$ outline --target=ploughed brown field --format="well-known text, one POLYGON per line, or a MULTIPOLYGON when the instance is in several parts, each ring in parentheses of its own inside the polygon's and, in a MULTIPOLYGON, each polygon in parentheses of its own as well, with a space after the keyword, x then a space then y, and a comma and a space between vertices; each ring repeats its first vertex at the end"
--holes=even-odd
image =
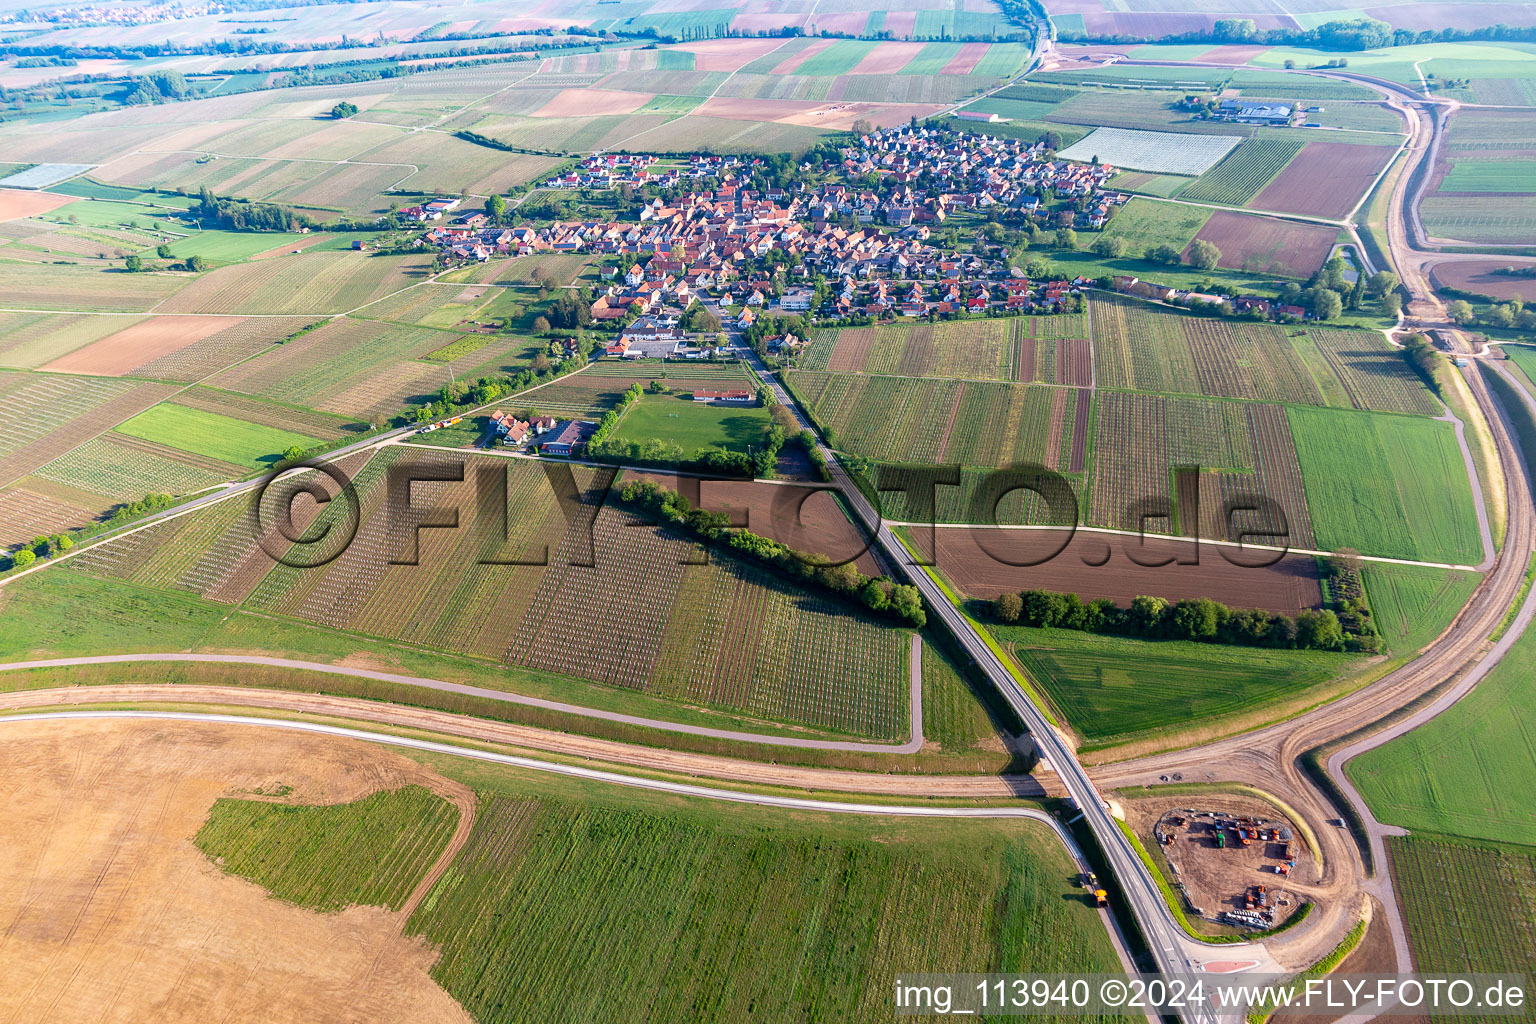
POLYGON ((1310 277, 1327 258, 1338 233, 1336 228, 1326 225, 1282 221, 1225 211, 1215 211, 1195 237, 1216 245, 1221 251, 1220 267, 1259 273, 1277 272, 1300 278, 1310 277))
POLYGON ((44 366, 44 370, 106 376, 122 375, 140 366, 178 351, 242 321, 242 317, 210 315, 206 316, 161 316, 140 322, 66 355, 44 366))
POLYGON ((39 191, 8 189, 0 189, 0 221, 35 216, 79 200, 75 197, 65 196, 39 191))
POLYGON ((748 63, 771 52, 784 44, 784 39, 774 37, 761 39, 741 38, 715 39, 689 42, 673 48, 695 54, 694 70, 735 72, 748 63))
POLYGON ((542 108, 534 112, 531 116, 543 118, 559 118, 630 113, 652 100, 652 94, 617 90, 591 89, 564 89, 542 108))
MULTIPOLYGON (((966 596, 989 599, 1010 591, 1037 589, 1076 593, 1085 600, 1108 597, 1123 606, 1141 594, 1174 601, 1205 596, 1233 607, 1255 607, 1289 615, 1320 606, 1322 598, 1314 556, 1288 554, 1271 567, 1253 568, 1235 565, 1222 554, 1226 551, 1234 560, 1265 561, 1274 554, 1207 545, 1199 547, 1197 565, 1179 565, 1177 559, 1194 557, 1195 547, 1192 541, 1128 536, 1079 531, 1068 540, 1065 531, 940 527, 933 530, 936 568, 966 596), (1037 565, 1007 564, 1047 560, 1037 565), (1065 540, 1066 547, 1050 558, 1065 540), (1155 565, 1172 557, 1170 565, 1155 565)), ((920 549, 926 550, 928 530, 919 528, 911 531, 920 549)))
POLYGON ((1529 303, 1536 302, 1536 276, 1525 277, 1500 274, 1496 271, 1511 264, 1496 257, 1485 261, 1448 261, 1435 265, 1430 272, 1436 286, 1478 294, 1505 301, 1516 299, 1529 303))
POLYGON ((838 561, 857 556, 855 564, 866 575, 879 575, 881 570, 858 529, 844 514, 832 494, 814 487, 732 480, 705 480, 657 474, 626 473, 617 486, 632 480, 648 481, 674 491, 682 478, 685 494, 691 502, 710 511, 734 513, 736 523, 759 535, 782 542, 798 550, 838 561))
POLYGON ((1274 180, 1270 183, 1248 204, 1249 208, 1272 210, 1312 216, 1339 218, 1349 213, 1396 153, 1392 147, 1330 142, 1309 142, 1274 180))

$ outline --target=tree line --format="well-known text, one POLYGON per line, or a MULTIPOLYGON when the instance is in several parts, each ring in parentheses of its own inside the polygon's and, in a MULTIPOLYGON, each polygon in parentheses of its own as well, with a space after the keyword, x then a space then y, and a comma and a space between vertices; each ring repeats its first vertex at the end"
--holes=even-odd
POLYGON ((684 496, 650 482, 632 481, 623 486, 619 496, 624 504, 655 516, 658 521, 689 533, 702 540, 723 542, 733 553, 779 570, 798 582, 816 585, 846 599, 858 601, 870 611, 897 624, 922 629, 927 620, 920 593, 914 585, 894 584, 885 577, 867 577, 852 564, 826 565, 823 560, 747 530, 730 528, 730 515, 695 508, 684 496))
POLYGON ((1085 603, 1078 594, 1029 589, 1018 593, 1004 593, 992 601, 992 614, 999 623, 1138 637, 1285 649, 1340 651, 1350 646, 1336 612, 1327 609, 1302 611, 1296 618, 1259 609, 1234 609, 1208 598, 1187 599, 1172 603, 1161 597, 1143 595, 1135 597, 1127 609, 1104 597, 1085 603))

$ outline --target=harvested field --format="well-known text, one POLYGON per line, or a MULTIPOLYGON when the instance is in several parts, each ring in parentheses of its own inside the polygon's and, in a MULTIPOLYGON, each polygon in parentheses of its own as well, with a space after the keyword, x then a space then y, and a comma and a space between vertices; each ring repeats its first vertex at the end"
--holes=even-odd
POLYGON ((1256 607, 1293 616, 1302 610, 1322 605, 1316 558, 1308 555, 1286 555, 1274 565, 1262 568, 1234 565, 1233 561, 1264 561, 1273 555, 1209 546, 1197 547, 1193 541, 1111 535, 1098 532, 947 527, 933 531, 936 540, 935 565, 966 596, 990 599, 1002 593, 1034 588, 1076 593, 1086 601, 1103 597, 1127 607, 1136 595, 1160 596, 1170 601, 1208 597, 1233 607, 1256 607))
POLYGON ((1536 276, 1516 276, 1497 272, 1508 265, 1495 258, 1484 261, 1450 260, 1433 265, 1431 273, 1436 286, 1477 294, 1502 301, 1521 300, 1528 304, 1536 303, 1536 276))
POLYGON ((0 221, 4 221, 36 216, 76 201, 76 197, 55 195, 51 193, 27 190, 7 189, 0 189, 0 221))
POLYGON ((1334 227, 1249 216, 1226 211, 1215 211, 1195 237, 1216 245, 1222 254, 1218 266, 1255 273, 1272 273, 1294 278, 1306 278, 1316 271, 1328 257, 1338 233, 1334 227))
POLYGON ((785 543, 797 550, 839 561, 854 558, 858 569, 871 577, 882 573, 860 530, 854 525, 834 493, 817 488, 743 481, 713 480, 628 472, 623 479, 648 481, 674 491, 681 482, 685 494, 694 505, 712 511, 733 513, 735 523, 754 533, 785 543))
POLYGON ((533 117, 548 118, 562 118, 631 113, 643 106, 653 97, 648 93, 590 88, 564 90, 543 107, 533 113, 533 117))
POLYGON ((11 868, 0 881, 0 912, 10 924, 0 938, 9 983, 0 994, 0 1012, 24 1020, 206 1020, 211 1011, 224 1020, 300 1024, 324 1019, 468 1024, 470 1018, 428 975, 437 957, 423 942, 401 936, 402 916, 371 906, 322 915, 271 898, 259 887, 220 872, 191 843, 219 796, 287 787, 289 800, 321 804, 348 801, 413 782, 443 791, 457 787, 414 761, 369 744, 295 733, 186 722, 173 729, 148 721, 9 723, 0 757, 0 795, 7 808, 0 835, 11 868), (262 969, 251 969, 256 948, 262 969))
POLYGON ((1331 218, 1343 218, 1353 209, 1396 153, 1392 147, 1323 142, 1309 142, 1274 179, 1246 205, 1252 208, 1331 218))
POLYGON ((214 334, 241 323, 243 318, 223 316, 161 316, 143 321, 75 351, 42 367, 46 371, 112 376, 122 376, 137 367, 166 357, 214 334))

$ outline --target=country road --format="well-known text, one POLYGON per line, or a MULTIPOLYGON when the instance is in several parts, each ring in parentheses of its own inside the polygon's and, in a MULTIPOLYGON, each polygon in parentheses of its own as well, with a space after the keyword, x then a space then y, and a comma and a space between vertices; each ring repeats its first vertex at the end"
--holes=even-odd
POLYGON ((89 656, 0 663, 0 672, 115 664, 182 663, 251 665, 362 678, 528 706, 555 712, 643 728, 735 742, 805 749, 884 754, 914 754, 923 746, 922 717, 922 651, 920 634, 912 633, 909 657, 910 728, 908 740, 897 744, 815 739, 729 730, 642 717, 527 696, 516 693, 441 680, 336 664, 254 655, 179 653, 149 653, 89 656))

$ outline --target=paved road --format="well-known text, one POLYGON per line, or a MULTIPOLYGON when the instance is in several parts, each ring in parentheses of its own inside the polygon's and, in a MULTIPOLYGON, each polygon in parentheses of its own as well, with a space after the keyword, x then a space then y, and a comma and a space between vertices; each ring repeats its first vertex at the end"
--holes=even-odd
POLYGON ((760 734, 677 723, 580 706, 493 689, 416 676, 332 664, 267 656, 184 653, 152 653, 92 656, 0 663, 0 672, 77 666, 146 663, 193 663, 251 665, 350 676, 493 700, 637 727, 728 741, 783 747, 881 754, 915 754, 923 744, 921 637, 915 633, 911 637, 910 674, 911 729, 908 740, 897 745, 852 741, 818 740, 789 736, 760 734))
MULTIPOLYGON (((1199 973, 1205 960, 1217 958, 1251 960, 1258 969, 1278 970, 1278 966, 1260 943, 1242 943, 1213 947, 1189 938, 1174 919, 1155 882, 1108 809, 1095 786, 1069 746, 966 617, 952 603, 926 571, 915 564, 909 553, 847 474, 831 450, 821 445, 833 481, 888 558, 921 591, 930 610, 948 629, 1031 733, 1040 754, 1060 778, 1068 794, 1083 814, 1110 867, 1160 973, 1169 974, 1199 973)), ((774 375, 753 354, 751 361, 782 403, 807 427, 813 429, 809 419, 774 375)), ((1183 1016, 1188 1020, 1206 1024, 1216 1019, 1210 1011, 1189 1011, 1183 1016)))

